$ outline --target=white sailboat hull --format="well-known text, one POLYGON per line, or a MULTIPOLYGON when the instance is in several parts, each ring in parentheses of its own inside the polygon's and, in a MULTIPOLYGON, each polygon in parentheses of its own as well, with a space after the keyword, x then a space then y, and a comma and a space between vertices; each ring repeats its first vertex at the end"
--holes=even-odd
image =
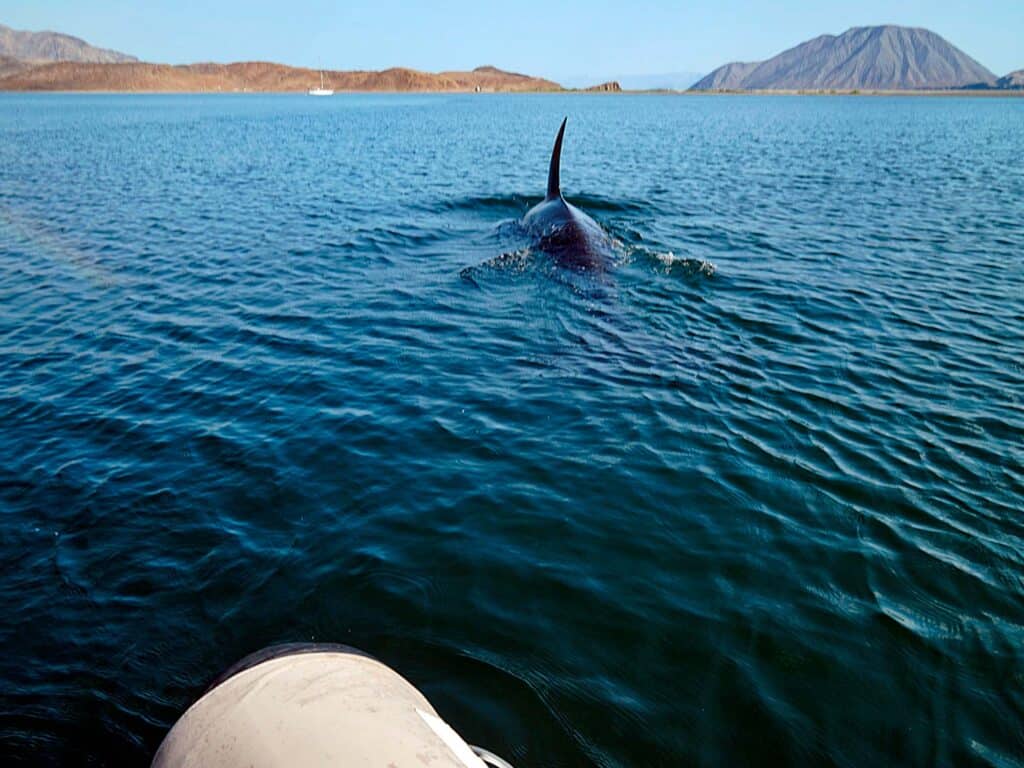
POLYGON ((333 89, 326 88, 323 70, 320 70, 320 78, 321 82, 319 88, 315 87, 308 89, 308 95, 313 96, 330 96, 334 94, 333 89))

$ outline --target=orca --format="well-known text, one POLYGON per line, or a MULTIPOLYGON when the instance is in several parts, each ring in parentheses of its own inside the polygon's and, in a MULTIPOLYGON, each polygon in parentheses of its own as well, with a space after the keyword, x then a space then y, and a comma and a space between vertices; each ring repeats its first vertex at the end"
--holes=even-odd
POLYGON ((534 240, 538 249, 550 255, 560 266, 578 271, 603 271, 610 265, 613 256, 611 240, 601 226, 588 215, 565 200, 561 193, 560 180, 560 161, 563 139, 567 121, 567 116, 562 122, 556 138, 550 162, 546 198, 526 212, 522 222, 523 227, 534 240))

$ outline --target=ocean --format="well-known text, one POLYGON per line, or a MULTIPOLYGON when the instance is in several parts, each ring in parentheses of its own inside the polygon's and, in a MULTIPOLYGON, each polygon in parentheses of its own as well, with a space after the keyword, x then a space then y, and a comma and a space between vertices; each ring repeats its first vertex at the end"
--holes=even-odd
POLYGON ((187 96, 0 95, 0 751, 4 764, 146 765, 167 729, 218 673, 245 654, 277 641, 341 641, 374 654, 414 682, 461 734, 522 768, 530 766, 1021 766, 1024 755, 1024 99, 504 95, 187 96), (568 271, 529 245, 516 221, 543 196, 552 141, 563 116, 569 116, 561 172, 565 197, 599 221, 615 242, 614 264, 603 273, 568 271))

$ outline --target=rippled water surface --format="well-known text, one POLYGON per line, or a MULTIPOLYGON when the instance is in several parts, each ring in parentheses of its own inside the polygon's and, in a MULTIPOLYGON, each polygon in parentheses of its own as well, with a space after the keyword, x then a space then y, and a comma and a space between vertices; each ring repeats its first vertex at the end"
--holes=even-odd
POLYGON ((0 96, 0 742, 5 763, 146 765, 168 726, 222 668, 267 643, 313 639, 353 643, 410 677, 465 736, 521 766, 830 765, 1022 765, 1024 743, 1024 99, 434 96, 244 97, 6 96, 0 96), (614 266, 603 274, 574 274, 527 247, 515 222, 543 193, 550 145, 562 115, 570 116, 561 174, 567 197, 596 218, 617 243, 614 266))

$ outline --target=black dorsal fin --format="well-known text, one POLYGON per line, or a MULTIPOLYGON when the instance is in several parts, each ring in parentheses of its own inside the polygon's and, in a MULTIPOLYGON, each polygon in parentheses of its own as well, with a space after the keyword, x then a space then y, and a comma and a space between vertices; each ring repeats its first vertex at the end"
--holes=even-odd
POLYGON ((560 185, 560 160, 563 137, 567 121, 567 117, 563 119, 555 142, 550 162, 547 190, 547 199, 553 199, 561 196, 560 185))

